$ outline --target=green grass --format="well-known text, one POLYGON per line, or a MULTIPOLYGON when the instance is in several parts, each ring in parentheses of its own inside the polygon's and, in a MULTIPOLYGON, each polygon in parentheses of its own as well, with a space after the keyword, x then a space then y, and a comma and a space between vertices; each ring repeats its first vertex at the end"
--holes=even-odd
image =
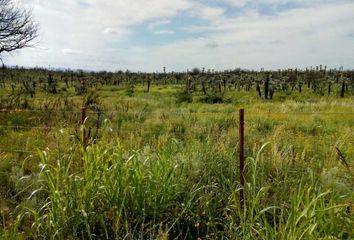
POLYGON ((193 102, 178 101, 179 86, 152 86, 149 93, 144 93, 145 87, 136 85, 132 92, 126 86, 114 87, 103 86, 97 90, 104 112, 100 119, 99 137, 93 144, 96 131, 97 113, 88 110, 87 131, 91 133, 89 140, 90 145, 85 153, 82 148, 79 109, 83 100, 83 96, 73 96, 72 88, 67 90, 70 102, 65 103, 63 96, 54 107, 52 97, 42 92, 36 94, 37 98, 49 97, 49 100, 30 100, 31 109, 39 110, 46 106, 55 112, 38 111, 31 113, 0 113, 0 125, 9 126, 0 128, 0 148, 5 150, 0 152, 1 208, 2 225, 0 235, 4 239, 23 239, 28 236, 37 239, 261 239, 349 239, 353 237, 353 192, 354 178, 352 169, 354 154, 354 97, 339 99, 335 97, 319 96, 309 92, 288 94, 276 93, 273 100, 268 101, 258 98, 255 91, 227 91, 224 96, 229 101, 218 104, 211 104, 200 100, 201 95, 193 94, 193 102), (239 209, 238 145, 238 108, 245 108, 245 140, 246 164, 245 209, 239 209), (7 152, 6 149, 28 150, 24 153, 7 152), (27 128, 17 129, 8 128, 14 125, 21 125, 27 128), (337 147, 345 159, 340 158, 337 147), (51 129, 41 129, 48 125, 51 129))

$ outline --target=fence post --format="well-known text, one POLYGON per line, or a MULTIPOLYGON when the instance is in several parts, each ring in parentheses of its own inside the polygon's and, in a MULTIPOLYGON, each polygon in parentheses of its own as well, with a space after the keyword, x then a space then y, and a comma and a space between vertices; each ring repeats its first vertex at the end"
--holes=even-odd
POLYGON ((86 132, 85 119, 86 121, 86 109, 87 108, 83 107, 81 109, 81 116, 82 132, 82 138, 84 150, 86 150, 87 143, 86 132))
POLYGON ((240 109, 239 112, 239 142, 239 155, 240 175, 240 183, 241 187, 240 192, 240 206, 242 210, 244 206, 244 185, 245 181, 244 174, 244 109, 240 109))

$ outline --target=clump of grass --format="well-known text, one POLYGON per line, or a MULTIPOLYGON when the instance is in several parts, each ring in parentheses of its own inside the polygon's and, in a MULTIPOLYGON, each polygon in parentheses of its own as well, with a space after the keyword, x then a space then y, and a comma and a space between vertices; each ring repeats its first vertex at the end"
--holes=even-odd
POLYGON ((128 97, 133 97, 135 92, 135 88, 134 85, 129 85, 125 92, 128 97))
POLYGON ((229 103, 231 102, 231 100, 230 98, 226 98, 223 93, 209 93, 211 94, 207 94, 207 95, 200 98, 199 101, 202 103, 214 104, 229 103))
POLYGON ((24 212, 19 218, 20 222, 30 215, 33 222, 32 234, 37 237, 42 236, 46 238, 53 237, 63 239, 70 237, 91 238, 95 237, 106 238, 115 236, 123 237, 127 234, 132 234, 133 228, 138 228, 140 232, 152 236, 157 234, 160 224, 167 220, 164 216, 169 214, 170 209, 174 207, 171 203, 178 198, 179 192, 177 181, 183 167, 159 155, 143 155, 139 152, 133 152, 126 156, 118 149, 111 148, 93 147, 87 152, 83 154, 83 172, 77 172, 78 168, 73 168, 74 161, 79 159, 73 159, 68 156, 63 159, 58 159, 57 163, 51 163, 50 157, 41 152, 40 172, 34 179, 41 186, 30 195, 29 201, 41 193, 46 196, 39 208, 34 207, 24 203, 24 212))
POLYGON ((28 197, 22 204, 21 213, 18 217, 17 226, 25 230, 26 234, 35 238, 49 238, 66 239, 70 238, 101 239, 123 238, 136 239, 157 238, 163 236, 170 238, 199 238, 292 239, 315 239, 327 237, 348 238, 351 233, 351 217, 347 210, 350 192, 346 191, 338 192, 321 181, 321 177, 310 170, 305 170, 297 181, 291 175, 291 167, 284 164, 281 173, 273 173, 274 169, 268 167, 267 158, 261 157, 265 149, 264 145, 254 158, 248 158, 246 167, 245 204, 243 209, 240 208, 238 195, 239 187, 237 172, 233 154, 224 151, 222 147, 209 144, 192 146, 189 152, 181 154, 181 145, 175 140, 167 143, 164 148, 158 151, 147 148, 137 151, 125 151, 119 141, 109 146, 100 144, 88 148, 86 152, 81 152, 83 162, 81 167, 77 155, 66 154, 53 160, 46 152, 40 152, 39 172, 30 176, 32 184, 27 185, 28 197))
MULTIPOLYGON (((273 191, 276 185, 279 190, 278 182, 263 181, 266 174, 265 164, 261 162, 261 155, 262 149, 267 145, 263 145, 256 158, 247 158, 247 172, 248 180, 245 186, 245 204, 243 209, 239 204, 238 192, 240 189, 235 190, 231 196, 231 209, 228 214, 230 218, 229 231, 230 236, 248 239, 311 239, 334 238, 345 239, 351 237, 351 217, 347 209, 350 203, 341 203, 340 198, 350 200, 350 195, 349 191, 342 195, 336 194, 336 189, 330 188, 322 183, 319 176, 309 169, 302 172, 301 177, 288 188, 286 194, 286 199, 282 201, 269 202, 271 195, 278 194, 273 191)), ((285 178, 281 184, 285 186, 287 181, 292 181, 292 178, 285 178)))
POLYGON ((189 103, 193 102, 193 95, 188 91, 185 90, 178 92, 175 97, 176 97, 176 102, 179 103, 185 103, 183 102, 189 103))

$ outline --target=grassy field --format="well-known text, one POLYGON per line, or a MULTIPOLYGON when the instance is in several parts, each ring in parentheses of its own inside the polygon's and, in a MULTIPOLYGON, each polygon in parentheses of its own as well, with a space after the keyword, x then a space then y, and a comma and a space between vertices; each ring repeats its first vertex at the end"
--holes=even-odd
MULTIPOLYGON (((145 92, 146 86, 138 85, 132 86, 102 86, 83 96, 75 96, 73 89, 61 89, 57 95, 40 92, 33 98, 24 99, 30 107, 23 111, 7 110, 0 113, 0 189, 1 197, 0 214, 2 221, 0 235, 2 239, 282 239, 353 239, 354 211, 354 180, 353 171, 354 147, 354 99, 352 95, 341 98, 334 96, 320 96, 309 91, 297 92, 277 92, 272 100, 259 99, 256 90, 224 91, 224 103, 214 104, 207 103, 201 93, 183 97, 180 85, 153 86, 149 93, 145 92), (239 108, 245 108, 245 143, 246 165, 245 206, 242 210, 239 205, 238 112, 239 108), (82 128, 80 124, 80 108, 83 104, 88 107, 86 127, 89 144, 85 152, 82 146, 82 128)), ((0 88, 3 101, 9 101, 11 88, 0 88)), ((24 98, 12 100, 20 104, 24 98)))

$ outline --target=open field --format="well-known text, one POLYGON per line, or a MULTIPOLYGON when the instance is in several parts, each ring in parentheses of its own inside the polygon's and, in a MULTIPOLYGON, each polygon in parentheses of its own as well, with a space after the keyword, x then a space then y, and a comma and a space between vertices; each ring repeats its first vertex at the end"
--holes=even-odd
POLYGON ((318 71, 297 73, 293 79, 293 72, 273 73, 273 78, 268 80, 265 73, 244 73, 236 77, 220 74, 203 76, 199 73, 179 76, 168 74, 163 77, 134 75, 127 79, 124 74, 108 78, 86 74, 73 75, 53 72, 48 78, 47 72, 21 70, 12 70, 0 92, 0 191, 1 197, 0 214, 2 221, 0 235, 1 239, 25 239, 29 237, 36 239, 270 239, 347 239, 353 238, 354 184, 353 168, 354 150, 354 92, 352 78, 318 71), (239 205, 240 178, 238 160, 239 132, 238 113, 239 108, 245 108, 245 146, 246 164, 245 206, 242 210, 239 205), (82 142, 82 127, 80 123, 80 110, 84 105, 87 109, 86 127, 88 146, 85 152, 82 142), (37 83, 36 91, 23 84, 37 83), (272 96, 264 99, 267 90, 272 96), (55 82, 55 93, 51 86, 55 82))

